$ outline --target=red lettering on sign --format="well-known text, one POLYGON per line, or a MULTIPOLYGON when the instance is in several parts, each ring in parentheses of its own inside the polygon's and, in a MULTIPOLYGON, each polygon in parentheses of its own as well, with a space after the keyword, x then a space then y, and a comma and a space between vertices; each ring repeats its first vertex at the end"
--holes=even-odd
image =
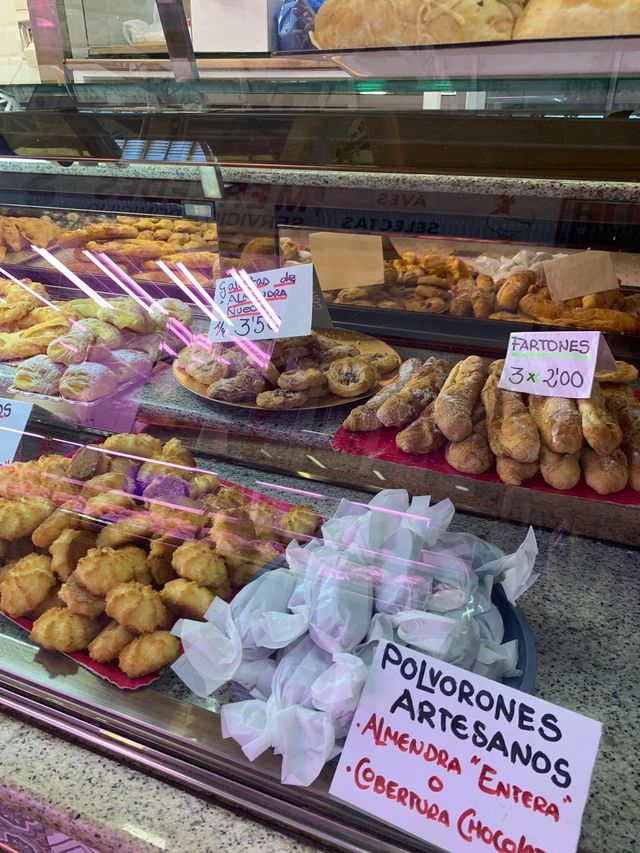
POLYGON ((515 784, 505 782, 499 779, 495 779, 497 772, 494 768, 487 764, 483 764, 478 779, 478 787, 483 793, 512 801, 526 809, 531 809, 536 813, 552 818, 558 824, 560 817, 558 805, 552 802, 548 802, 546 798, 523 789, 515 784))

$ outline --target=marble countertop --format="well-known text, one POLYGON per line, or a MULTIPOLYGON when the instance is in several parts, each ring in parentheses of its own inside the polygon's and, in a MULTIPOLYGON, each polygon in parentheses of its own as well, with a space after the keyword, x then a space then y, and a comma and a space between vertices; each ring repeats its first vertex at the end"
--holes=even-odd
MULTIPOLYGON (((640 578, 636 551, 556 531, 536 530, 541 578, 520 602, 536 636, 539 659, 535 695, 603 722, 604 732, 585 816, 579 850, 583 853, 632 853, 636 848, 635 823, 640 806, 640 761, 636 747, 639 731, 637 662, 640 657, 640 639, 635 602, 640 601, 640 578)), ((18 808, 28 809, 57 828, 105 852, 169 850, 173 853, 199 853, 255 849, 268 853, 305 853, 318 848, 184 792, 23 723, 4 717, 0 729, 0 799, 18 808)), ((370 496, 358 491, 314 483, 306 495, 285 491, 290 488, 305 491, 302 481, 279 475, 269 487, 263 472, 216 461, 215 468, 221 476, 291 502, 311 502, 325 515, 331 514, 342 497, 366 501, 370 496)), ((510 553, 520 544, 527 530, 523 525, 458 514, 451 525, 454 530, 472 532, 510 553)), ((195 702, 216 711, 216 700, 195 700, 170 671, 153 688, 184 702, 195 702)))

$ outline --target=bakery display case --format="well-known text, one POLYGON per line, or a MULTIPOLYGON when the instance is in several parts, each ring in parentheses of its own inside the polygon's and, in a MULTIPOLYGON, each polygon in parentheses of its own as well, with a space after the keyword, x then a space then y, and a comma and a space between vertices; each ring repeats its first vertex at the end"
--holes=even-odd
MULTIPOLYGON (((13 457, 0 465, 0 707, 167 781, 342 851, 424 851, 438 848, 337 800, 329 790, 376 642, 392 639, 495 681, 603 721, 606 729, 635 708, 632 595, 636 586, 640 481, 640 266, 637 242, 638 117, 629 106, 638 80, 630 75, 594 81, 587 113, 585 85, 568 78, 530 80, 536 105, 505 108, 505 80, 459 80, 462 102, 422 110, 434 79, 340 78, 222 85, 219 80, 76 79, 78 57, 66 65, 67 85, 10 88, 15 110, 0 115, 0 440, 17 432, 6 419, 18 404, 31 404, 13 457), (617 363, 597 370, 589 399, 528 396, 499 387, 509 335, 515 331, 602 331, 617 363), (587 253, 609 261, 613 281, 585 296, 555 299, 544 264, 587 253), (269 336, 271 269, 283 291, 311 279, 314 268, 311 329, 275 339, 269 336), (315 236, 344 240, 357 261, 334 270, 334 286, 326 289, 315 236), (230 319, 219 306, 232 279, 244 314, 229 340, 212 340, 230 319), (371 260, 356 254, 362 237, 378 259, 379 278, 355 285, 352 277, 371 260), (468 97, 482 82, 490 105, 468 97), (549 105, 561 97, 562 116, 549 105)), ((633 759, 632 733, 604 739, 580 849, 629 850, 624 782, 633 759)), ((351 63, 383 62, 380 53, 349 53, 351 63)), ((521 4, 499 4, 504 17, 521 4)))

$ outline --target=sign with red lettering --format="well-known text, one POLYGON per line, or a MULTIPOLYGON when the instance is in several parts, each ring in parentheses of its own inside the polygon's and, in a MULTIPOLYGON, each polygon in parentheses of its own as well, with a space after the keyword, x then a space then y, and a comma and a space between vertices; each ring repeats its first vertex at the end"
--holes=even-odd
POLYGON ((571 853, 577 849, 582 818, 602 730, 598 722, 399 645, 380 642, 331 787, 331 795, 452 853, 476 850, 485 853, 571 853))

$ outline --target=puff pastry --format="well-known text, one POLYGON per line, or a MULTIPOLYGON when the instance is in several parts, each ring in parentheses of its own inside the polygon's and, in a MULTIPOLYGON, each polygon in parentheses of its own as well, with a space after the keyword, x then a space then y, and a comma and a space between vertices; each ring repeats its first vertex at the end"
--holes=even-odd
POLYGON ((22 362, 16 371, 14 379, 14 387, 26 392, 52 396, 58 394, 60 382, 65 370, 64 365, 57 364, 50 357, 41 354, 32 357, 22 362))
POLYGON ((67 368, 60 381, 59 392, 65 399, 84 402, 92 402, 113 393, 118 388, 118 381, 115 373, 105 366, 100 364, 87 362, 79 365, 73 365, 67 368))

